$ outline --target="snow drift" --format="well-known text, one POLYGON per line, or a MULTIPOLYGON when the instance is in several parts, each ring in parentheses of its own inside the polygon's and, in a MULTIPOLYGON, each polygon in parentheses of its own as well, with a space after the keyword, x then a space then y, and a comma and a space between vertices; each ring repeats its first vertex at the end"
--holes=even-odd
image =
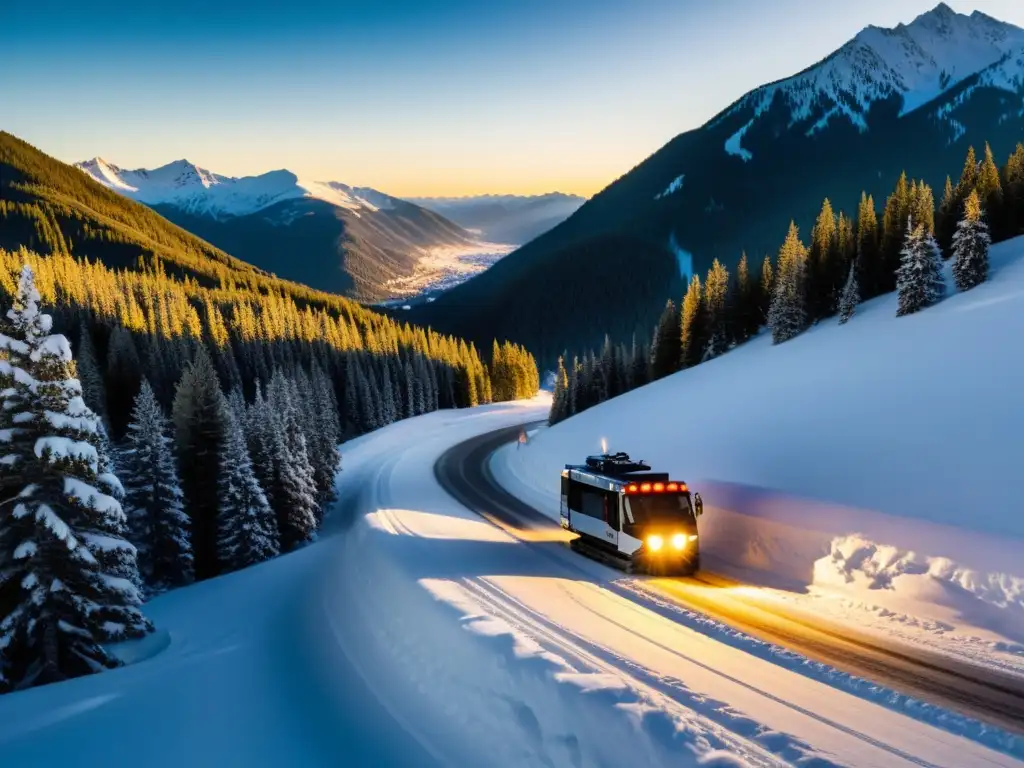
POLYGON ((855 600, 878 628, 901 631, 912 625, 941 636, 962 628, 979 652, 997 652, 996 663, 1024 666, 1024 527, 1017 473, 1024 462, 1024 359, 1017 353, 1024 330, 1024 237, 993 247, 990 281, 961 295, 948 288, 945 300, 917 314, 897 319, 895 294, 862 303, 848 325, 829 320, 776 347, 765 334, 719 358, 617 398, 538 434, 524 450, 503 449, 493 461, 495 475, 511 490, 540 509, 556 515, 561 465, 598 451, 604 438, 611 450, 624 450, 690 482, 704 496, 706 513, 701 522, 705 563, 766 584, 844 598, 820 603, 845 612, 855 600))

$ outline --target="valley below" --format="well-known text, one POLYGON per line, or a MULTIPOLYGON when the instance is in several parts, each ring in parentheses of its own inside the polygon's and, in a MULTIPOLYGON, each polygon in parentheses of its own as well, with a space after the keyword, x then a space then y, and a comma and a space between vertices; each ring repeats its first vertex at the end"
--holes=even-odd
POLYGON ((378 306, 389 307, 413 306, 431 301, 442 293, 488 269, 518 247, 508 244, 481 242, 463 245, 439 246, 427 249, 416 265, 412 274, 390 280, 384 286, 384 290, 391 293, 393 297, 379 303, 378 306))

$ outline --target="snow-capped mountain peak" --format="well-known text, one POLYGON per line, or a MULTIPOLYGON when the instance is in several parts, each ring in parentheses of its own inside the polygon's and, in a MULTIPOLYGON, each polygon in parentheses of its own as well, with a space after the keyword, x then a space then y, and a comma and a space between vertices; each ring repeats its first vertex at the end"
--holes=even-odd
POLYGON ((219 218, 251 214, 283 200, 307 198, 316 199, 353 211, 357 216, 360 211, 372 212, 393 207, 394 198, 369 188, 356 188, 337 182, 305 181, 287 169, 274 170, 257 176, 235 177, 219 175, 184 159, 174 161, 154 169, 124 169, 99 157, 75 165, 96 181, 119 193, 148 205, 169 204, 193 214, 219 218))
POLYGON ((750 92, 714 121, 713 125, 743 109, 753 108, 752 119, 726 142, 726 151, 748 160, 752 157, 742 146, 743 135, 780 95, 790 108, 790 126, 818 117, 807 129, 808 135, 821 130, 834 118, 843 116, 861 130, 867 130, 867 118, 873 104, 895 97, 902 99, 900 115, 915 110, 975 74, 993 65, 1024 46, 1024 30, 976 11, 969 15, 957 13, 943 2, 908 23, 891 28, 868 26, 826 59, 794 76, 762 87, 750 92))

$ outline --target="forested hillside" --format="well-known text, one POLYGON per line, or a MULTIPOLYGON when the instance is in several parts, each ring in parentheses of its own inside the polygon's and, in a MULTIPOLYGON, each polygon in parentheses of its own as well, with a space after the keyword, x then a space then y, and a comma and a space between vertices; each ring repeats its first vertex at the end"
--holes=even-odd
POLYGON ((144 635, 153 628, 140 611, 143 597, 259 562, 312 541, 334 495, 341 441, 419 413, 534 395, 539 377, 533 358, 519 346, 493 343, 488 360, 466 341, 397 322, 351 301, 268 276, 177 228, 152 211, 112 193, 6 134, 0 137, 0 309, 0 377, 2 383, 0 487, 21 500, 10 515, 0 516, 0 692, 65 679, 119 664, 104 644, 144 635))
POLYGON ((948 290, 969 290, 988 278, 988 245, 1024 234, 1024 144, 1019 144, 1000 169, 988 144, 981 159, 970 146, 957 183, 947 176, 938 205, 930 185, 902 174, 880 212, 872 196, 863 192, 854 214, 835 210, 831 201, 825 199, 807 239, 793 221, 775 258, 766 255, 760 263, 750 261, 744 252, 733 274, 716 258, 703 280, 695 274, 680 302, 668 301, 652 331, 634 337, 631 345, 615 343, 609 334, 599 352, 575 346, 558 358, 552 424, 632 389, 716 357, 768 327, 775 343, 785 342, 815 324, 837 316, 841 325, 852 320, 859 302, 897 290, 899 315, 911 314, 940 300, 948 290), (953 286, 945 286, 943 260, 950 261, 953 286))

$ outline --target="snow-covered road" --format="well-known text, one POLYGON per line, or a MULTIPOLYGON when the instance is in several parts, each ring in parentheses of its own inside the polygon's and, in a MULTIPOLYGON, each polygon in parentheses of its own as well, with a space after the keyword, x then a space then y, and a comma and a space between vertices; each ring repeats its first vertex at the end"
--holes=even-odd
POLYGON ((432 414, 393 425, 344 446, 343 499, 321 543, 267 564, 164 596, 152 602, 149 612, 165 631, 165 647, 146 661, 94 677, 0 697, 0 756, 12 765, 373 765, 542 766, 695 765, 1022 766, 1017 759, 846 692, 695 628, 612 588, 554 539, 538 531, 526 544, 460 506, 438 486, 433 467, 443 452, 472 436, 544 416, 547 402, 432 414))
POLYGON ((340 646, 350 646, 345 632, 374 627, 374 654, 361 660, 368 685, 441 761, 459 765, 656 765, 719 764, 914 765, 945 766, 1022 764, 1009 756, 854 695, 692 627, 608 587, 601 576, 578 566, 580 558, 559 545, 560 532, 534 532, 527 544, 460 507, 436 486, 432 461, 467 434, 498 426, 504 415, 493 411, 463 416, 443 430, 431 430, 405 442, 398 424, 391 439, 379 443, 385 454, 375 462, 362 506, 370 516, 349 535, 333 581, 347 594, 349 625, 339 627, 340 646), (386 447, 393 440, 403 443, 400 450, 386 447))

